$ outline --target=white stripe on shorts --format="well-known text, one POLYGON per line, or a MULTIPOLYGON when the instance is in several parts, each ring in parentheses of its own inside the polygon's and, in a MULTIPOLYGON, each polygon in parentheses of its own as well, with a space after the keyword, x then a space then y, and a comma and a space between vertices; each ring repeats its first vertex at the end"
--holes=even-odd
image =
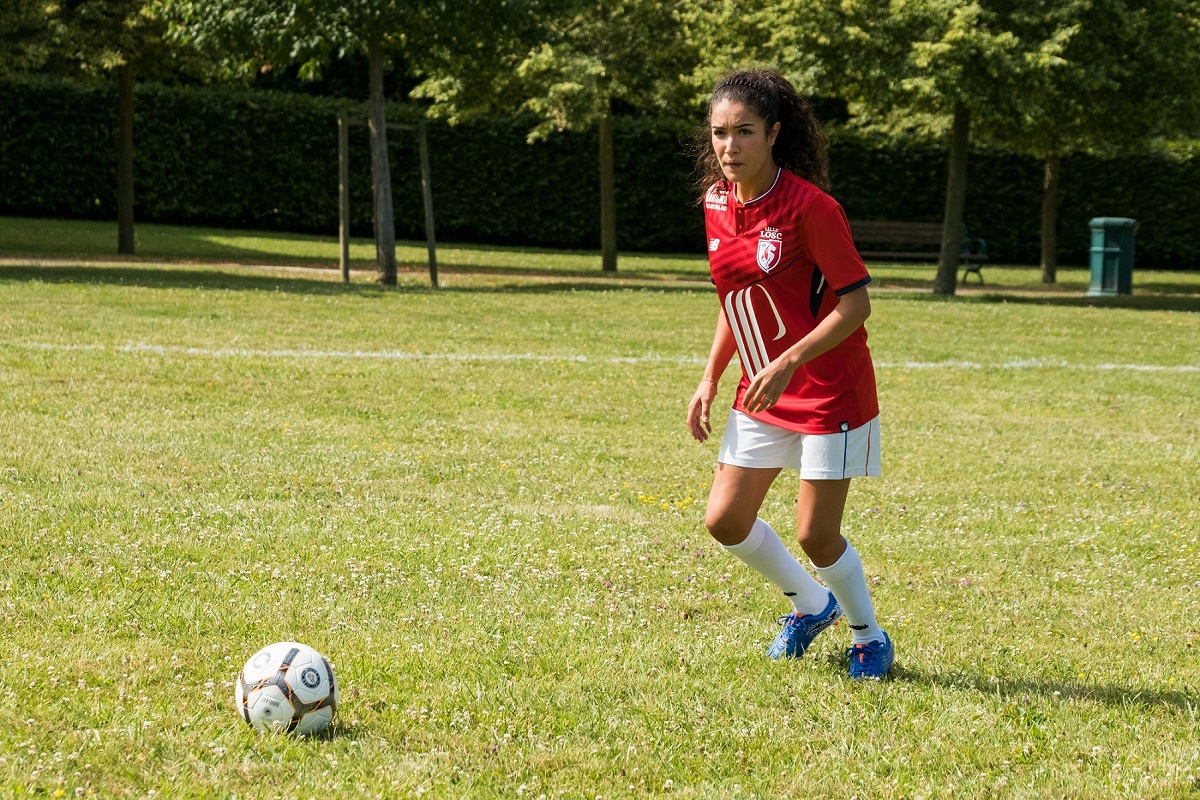
POLYGON ((742 412, 731 410, 717 457, 720 463, 749 468, 789 468, 798 470, 803 480, 830 480, 881 475, 880 434, 880 421, 878 416, 856 429, 830 434, 803 434, 757 420, 742 412))

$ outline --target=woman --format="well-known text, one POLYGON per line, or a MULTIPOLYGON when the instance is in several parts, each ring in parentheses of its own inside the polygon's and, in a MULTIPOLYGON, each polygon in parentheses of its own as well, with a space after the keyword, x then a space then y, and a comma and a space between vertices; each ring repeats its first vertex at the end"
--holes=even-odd
POLYGON ((765 69, 730 73, 716 83, 710 107, 711 146, 701 154, 710 269, 722 305, 706 368, 687 410, 690 434, 703 443, 711 433, 710 414, 720 378, 736 351, 743 372, 724 432, 705 520, 708 531, 723 547, 774 583, 791 600, 793 612, 780 619, 783 628, 767 652, 771 658, 800 657, 818 634, 845 615, 852 632, 848 673, 855 679, 883 679, 893 666, 895 648, 876 620, 859 554, 840 532, 851 477, 880 475, 878 399, 864 323, 872 311, 866 288, 871 279, 854 246, 844 212, 828 194, 827 143, 808 102, 781 76, 765 69), (797 511, 799 544, 826 586, 812 577, 758 513, 768 489, 784 467, 800 471, 797 511))

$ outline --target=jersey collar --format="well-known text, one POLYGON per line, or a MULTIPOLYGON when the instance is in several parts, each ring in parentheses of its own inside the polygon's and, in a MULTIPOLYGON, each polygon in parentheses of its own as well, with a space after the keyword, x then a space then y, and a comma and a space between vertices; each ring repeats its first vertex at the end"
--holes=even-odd
POLYGON ((770 187, 760 195, 744 203, 738 200, 736 191, 731 191, 735 203, 742 207, 746 207, 755 204, 768 196, 773 190, 778 183, 782 173, 782 168, 778 166, 775 178, 770 187))

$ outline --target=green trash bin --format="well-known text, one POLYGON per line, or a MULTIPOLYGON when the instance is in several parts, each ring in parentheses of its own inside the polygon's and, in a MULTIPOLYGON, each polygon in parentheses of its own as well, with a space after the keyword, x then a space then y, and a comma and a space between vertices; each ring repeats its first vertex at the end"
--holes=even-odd
POLYGON ((1091 280, 1088 296, 1108 296, 1120 294, 1131 294, 1136 221, 1130 218, 1099 217, 1090 220, 1091 240, 1090 256, 1091 280))

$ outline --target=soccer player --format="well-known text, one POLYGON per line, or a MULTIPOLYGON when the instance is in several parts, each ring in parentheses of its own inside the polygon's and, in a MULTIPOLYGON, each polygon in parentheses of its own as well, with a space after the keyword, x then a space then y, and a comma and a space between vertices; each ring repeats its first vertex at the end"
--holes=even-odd
POLYGON ((687 410, 687 425, 694 438, 704 443, 713 430, 709 419, 720 379, 736 351, 742 372, 723 436, 705 518, 706 529, 724 548, 771 581, 790 599, 793 611, 779 620, 783 627, 767 652, 771 658, 799 658, 819 633, 845 616, 853 635, 848 654, 851 679, 883 679, 894 664, 894 646, 877 621, 858 552, 840 532, 851 477, 881 475, 879 411, 874 373, 864 324, 872 311, 866 288, 871 279, 853 243, 844 210, 829 194, 827 143, 808 101, 784 78, 768 69, 729 73, 716 82, 709 111, 711 144, 699 153, 711 274, 721 305, 706 368, 687 410), (813 577, 758 514, 768 490, 784 467, 799 470, 797 505, 798 541, 825 587, 813 577))

